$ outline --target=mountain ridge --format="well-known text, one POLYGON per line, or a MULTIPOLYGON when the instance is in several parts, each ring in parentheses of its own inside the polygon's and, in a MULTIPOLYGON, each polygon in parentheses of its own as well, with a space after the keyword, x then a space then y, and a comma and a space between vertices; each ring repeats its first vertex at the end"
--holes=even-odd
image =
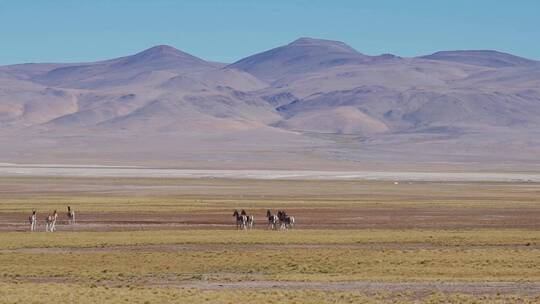
POLYGON ((539 65, 540 62, 506 53, 493 50, 458 50, 454 51, 440 51, 430 55, 422 56, 420 58, 436 60, 443 60, 475 65, 498 68, 503 67, 518 67, 516 66, 524 67, 532 65, 539 65))
POLYGON ((58 63, 0 66, 0 143, 4 148, 0 153, 0 160, 33 159, 31 155, 64 160, 98 160, 106 158, 113 162, 123 160, 122 153, 128 153, 133 162, 146 162, 151 152, 172 163, 250 164, 276 158, 276 163, 300 165, 309 158, 311 164, 359 164, 372 160, 467 162, 538 161, 540 124, 540 66, 537 61, 495 51, 443 51, 420 57, 401 57, 390 54, 371 56, 360 53, 343 42, 303 37, 284 45, 244 58, 230 65, 207 61, 167 45, 158 45, 132 55, 95 62, 68 64, 58 63), (141 146, 141 141, 153 142, 152 146, 141 146), (19 143, 25 137, 26 146, 19 143))

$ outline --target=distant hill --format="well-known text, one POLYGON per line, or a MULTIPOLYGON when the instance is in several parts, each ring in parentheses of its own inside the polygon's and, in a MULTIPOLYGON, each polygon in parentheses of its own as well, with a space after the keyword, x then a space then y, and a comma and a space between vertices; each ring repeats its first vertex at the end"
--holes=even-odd
POLYGON ((348 65, 365 64, 376 61, 395 59, 397 57, 390 55, 385 55, 372 57, 364 55, 342 42, 309 38, 300 38, 287 45, 283 46, 242 59, 228 66, 245 71, 265 80, 270 81, 284 77, 324 70, 332 67, 348 65))
POLYGON ((470 50, 466 51, 445 51, 437 52, 431 55, 420 57, 427 59, 446 61, 454 62, 473 65, 498 68, 505 67, 528 67, 532 65, 538 65, 538 61, 531 60, 505 53, 488 50, 470 50))
POLYGON ((157 46, 133 55, 99 62, 68 64, 61 63, 25 64, 0 67, 0 162, 106 163, 147 164, 158 166, 260 168, 344 168, 399 164, 474 164, 478 167, 500 166, 517 167, 540 163, 540 62, 496 51, 441 51, 431 55, 409 58, 388 54, 373 56, 363 54, 342 42, 308 38, 301 38, 286 45, 242 59, 230 65, 206 61, 166 45, 157 46))

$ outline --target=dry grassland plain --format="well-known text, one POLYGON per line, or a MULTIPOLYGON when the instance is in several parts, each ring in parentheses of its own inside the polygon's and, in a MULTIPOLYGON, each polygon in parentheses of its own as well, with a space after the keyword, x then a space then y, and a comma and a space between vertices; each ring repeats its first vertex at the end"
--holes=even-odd
POLYGON ((540 298, 540 183, 434 182, 346 181, 126 178, 0 177, 0 303, 7 303, 208 303, 538 303, 540 298), (295 230, 267 231, 265 214, 267 210, 285 209, 298 220, 295 230), (232 211, 243 208, 256 216, 255 230, 236 231, 232 211), (44 233, 44 216, 57 208, 60 214, 57 233, 44 233), (34 207, 38 213, 38 232, 29 233, 28 216, 34 207), (76 209, 77 224, 67 225, 66 205, 76 209))

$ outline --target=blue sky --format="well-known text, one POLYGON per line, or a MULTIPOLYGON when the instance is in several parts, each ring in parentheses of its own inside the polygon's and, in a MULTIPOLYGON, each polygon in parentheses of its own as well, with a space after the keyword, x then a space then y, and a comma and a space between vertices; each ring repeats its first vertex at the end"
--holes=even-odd
POLYGON ((0 65, 28 62, 66 62, 89 61, 128 55, 158 44, 167 44, 208 60, 231 62, 252 54, 285 44, 299 37, 308 36, 343 41, 365 54, 391 53, 402 56, 424 55, 440 50, 471 49, 495 49, 534 59, 540 59, 540 0, 534 0, 454 0, 350 1, 286 0, 262 1, 232 0, 224 1, 118 0, 114 1, 36 0, 0 0, 0 65))

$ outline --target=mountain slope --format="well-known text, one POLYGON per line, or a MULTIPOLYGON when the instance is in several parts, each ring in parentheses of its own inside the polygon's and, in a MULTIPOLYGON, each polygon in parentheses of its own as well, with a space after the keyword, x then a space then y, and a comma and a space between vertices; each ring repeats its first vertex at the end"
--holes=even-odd
POLYGON ((362 54, 345 44, 341 42, 308 38, 300 38, 287 45, 283 46, 264 52, 245 58, 230 65, 227 67, 242 70, 254 75, 259 78, 268 81, 272 81, 287 75, 298 74, 320 70, 330 67, 342 65, 367 62, 370 58, 362 54))
POLYGON ((496 51, 488 50, 469 50, 465 51, 441 51, 430 55, 419 57, 432 60, 447 61, 480 66, 497 68, 506 67, 528 67, 532 65, 539 65, 540 62, 496 51))
POLYGON ((222 65, 208 62, 196 57, 178 50, 170 46, 160 45, 130 56, 99 62, 74 65, 56 68, 45 73, 32 78, 32 81, 49 86, 58 86, 62 87, 90 89, 105 86, 123 85, 135 80, 142 75, 158 71, 174 71, 185 72, 202 71, 216 69, 222 65))
POLYGON ((360 111, 358 108, 349 106, 341 106, 328 109, 321 109, 304 111, 297 115, 276 124, 276 126, 287 129, 305 132, 310 132, 332 134, 353 134, 365 136, 387 132, 388 128, 385 124, 360 111))
POLYGON ((370 56, 360 53, 341 42, 308 38, 301 38, 289 44, 248 57, 230 65, 209 62, 168 46, 158 46, 130 56, 97 62, 70 64, 54 63, 13 65, 0 68, 0 162, 19 161, 34 161, 96 163, 151 163, 161 166, 216 167, 315 168, 348 168, 376 162, 410 162, 494 164, 509 163, 540 164, 540 67, 536 61, 493 51, 447 51, 417 58, 402 58, 391 55, 370 56))

